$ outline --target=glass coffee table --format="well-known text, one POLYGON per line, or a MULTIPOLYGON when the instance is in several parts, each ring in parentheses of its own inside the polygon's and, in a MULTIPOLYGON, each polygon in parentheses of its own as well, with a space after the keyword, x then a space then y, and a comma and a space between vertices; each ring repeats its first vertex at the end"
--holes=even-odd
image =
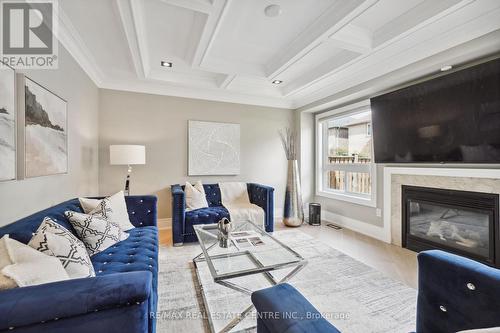
MULTIPOLYGON (((249 296, 254 291, 240 283, 246 277, 261 274, 271 286, 286 282, 304 268, 307 262, 302 256, 275 238, 251 221, 233 223, 233 229, 230 234, 229 247, 223 249, 219 245, 217 224, 195 225, 194 229, 203 252, 193 259, 194 264, 198 279, 200 282, 199 265, 202 261, 207 265, 214 282, 242 293, 249 296), (278 270, 282 273, 278 279, 272 272, 278 270)), ((228 332, 237 325, 255 308, 250 304, 246 309, 228 323, 220 332, 228 332)), ((206 311, 210 312, 205 295, 202 290, 203 299, 206 311)), ((207 313, 212 333, 214 329, 210 313, 207 313)))

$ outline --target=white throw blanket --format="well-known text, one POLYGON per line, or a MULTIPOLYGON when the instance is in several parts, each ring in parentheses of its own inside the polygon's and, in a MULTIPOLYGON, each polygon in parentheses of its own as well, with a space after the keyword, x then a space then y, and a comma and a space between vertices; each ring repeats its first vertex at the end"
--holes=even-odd
POLYGON ((219 184, 221 195, 221 200, 223 205, 229 212, 231 221, 235 223, 235 224, 249 220, 265 229, 265 213, 262 208, 250 202, 246 183, 236 182, 224 182, 219 184))

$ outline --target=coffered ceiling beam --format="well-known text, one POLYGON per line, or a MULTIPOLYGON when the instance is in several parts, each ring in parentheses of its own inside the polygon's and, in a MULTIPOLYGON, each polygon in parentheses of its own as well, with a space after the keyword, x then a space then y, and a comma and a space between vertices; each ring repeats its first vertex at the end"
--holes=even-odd
POLYGON ((225 75, 221 74, 219 79, 217 81, 217 86, 222 89, 227 89, 228 87, 231 83, 236 77, 238 75, 233 74, 229 74, 225 75))
POLYGON ((326 73, 330 73, 334 71, 337 71, 347 66, 349 62, 353 60, 361 54, 359 53, 348 50, 343 50, 345 51, 340 52, 323 63, 320 64, 283 87, 283 92, 285 96, 289 96, 305 87, 310 83, 321 79, 326 73))
POLYGON ((410 10, 389 22, 373 33, 373 45, 376 47, 389 40, 407 31, 409 31, 414 27, 427 20, 455 5, 464 6, 476 0, 438 0, 440 1, 432 0, 425 0, 410 10))
POLYGON ((372 32, 366 29, 352 24, 348 24, 338 31, 330 36, 330 42, 336 45, 337 47, 359 53, 366 53, 372 50, 372 32))
POLYGON ((140 59, 142 67, 145 77, 149 75, 151 67, 150 68, 149 53, 149 49, 147 41, 148 36, 146 32, 146 28, 144 20, 145 14, 144 16, 143 4, 141 0, 129 0, 132 14, 132 20, 136 35, 140 59))
MULTIPOLYGON (((435 22, 464 7, 472 4, 475 0, 440 0, 440 6, 436 7, 432 0, 423 1, 424 6, 417 6, 410 10, 404 15, 409 15, 406 21, 411 22, 411 26, 404 24, 405 30, 398 29, 395 23, 398 19, 391 22, 376 31, 373 38, 374 42, 373 49, 362 54, 348 63, 347 66, 343 66, 322 71, 322 74, 307 82, 303 78, 286 88, 286 96, 291 96, 305 91, 321 84, 326 84, 330 82, 342 82, 343 86, 352 77, 341 79, 338 77, 344 73, 349 73, 348 66, 360 66, 360 64, 380 56, 383 49, 390 46, 394 43, 405 39, 427 26, 431 25, 435 22), (375 44, 376 37, 379 31, 388 31, 386 26, 390 26, 390 31, 396 31, 397 34, 392 33, 390 39, 378 44, 375 44), (413 15, 413 19, 409 18, 413 15)), ((303 76, 312 78, 312 75, 317 72, 313 71, 303 76)), ((375 69, 371 68, 366 71, 360 71, 364 74, 375 69)), ((332 35, 334 38, 337 34, 332 35)))
POLYGON ((194 67, 201 67, 204 60, 211 47, 224 16, 231 0, 214 0, 212 12, 208 16, 201 36, 197 44, 194 52, 191 58, 191 65, 194 67))
POLYGON ((146 73, 149 71, 147 61, 143 59, 145 50, 141 50, 141 48, 138 33, 138 28, 136 25, 137 21, 135 17, 141 13, 133 13, 133 0, 118 0, 115 2, 126 38, 133 64, 137 75, 140 79, 144 79, 146 77, 146 73))
MULTIPOLYGON (((296 100, 300 100, 299 105, 302 106, 328 97, 343 91, 349 91, 359 85, 386 74, 391 73, 442 52, 447 52, 452 55, 460 55, 460 46, 469 41, 468 49, 473 47, 475 39, 480 39, 489 34, 494 34, 498 29, 500 18, 500 7, 497 0, 485 0, 483 1, 462 2, 458 5, 454 6, 439 14, 440 20, 430 19, 433 24, 428 23, 413 29, 414 34, 405 34, 396 42, 392 39, 388 42, 384 43, 385 47, 374 49, 376 53, 369 57, 363 56, 354 60, 357 70, 353 71, 348 68, 333 72, 320 81, 314 82, 307 85, 307 89, 300 91, 293 95, 296 100)), ((476 56, 490 52, 498 52, 498 38, 495 44, 489 51, 481 50, 476 56)), ((439 71, 439 67, 449 62, 444 61, 434 68, 435 73, 439 71)), ((488 44, 499 36, 495 33, 494 38, 490 38, 488 44)))
POLYGON ((271 79, 279 76, 280 73, 284 71, 319 45, 325 41, 331 36, 344 27, 380 0, 351 0, 347 1, 341 0, 336 0, 329 9, 316 20, 316 22, 303 31, 289 46, 277 54, 266 66, 266 76, 271 79))
POLYGON ((437 70, 444 64, 451 63, 456 64, 469 63, 471 59, 480 59, 484 61, 484 54, 494 54, 498 55, 498 41, 500 37, 500 29, 465 43, 461 44, 430 57, 421 60, 409 66, 404 66, 395 71, 388 73, 348 88, 335 91, 331 89, 334 93, 326 97, 321 98, 300 107, 298 110, 302 112, 316 112, 336 107, 354 100, 363 100, 379 94, 402 88, 407 86, 410 81, 412 85, 424 76, 425 80, 441 74, 436 74, 437 70))
POLYGON ((167 4, 186 9, 190 10, 207 14, 210 14, 213 8, 212 4, 209 1, 205 0, 159 0, 167 4))

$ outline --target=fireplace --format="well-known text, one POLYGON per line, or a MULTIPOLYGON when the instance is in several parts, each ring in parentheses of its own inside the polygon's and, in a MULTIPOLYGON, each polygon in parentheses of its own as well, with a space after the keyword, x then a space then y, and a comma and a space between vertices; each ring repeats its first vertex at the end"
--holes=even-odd
POLYGON ((477 260, 492 266, 500 267, 500 243, 498 217, 499 207, 499 195, 486 193, 439 189, 402 185, 402 216, 403 220, 402 235, 402 246, 417 252, 433 249, 439 249, 451 252, 477 260))

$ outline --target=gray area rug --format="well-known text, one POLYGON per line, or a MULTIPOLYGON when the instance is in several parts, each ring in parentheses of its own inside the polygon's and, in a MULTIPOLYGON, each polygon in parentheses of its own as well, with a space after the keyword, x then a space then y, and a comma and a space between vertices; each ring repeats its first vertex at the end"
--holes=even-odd
MULTIPOLYGON (((273 233, 275 237, 291 247, 309 261, 307 266, 289 282, 301 292, 331 322, 343 333, 386 333, 391 332, 406 333, 415 329, 416 291, 400 282, 390 278, 298 230, 288 230, 273 233)), ((199 289, 192 259, 202 251, 197 243, 180 247, 161 247, 160 252, 158 333, 210 332, 208 319, 205 312, 201 295, 202 289, 208 301, 208 307, 212 316, 211 320, 216 330, 220 329, 251 303, 250 297, 214 283, 206 266, 200 266, 200 278, 203 288, 199 289)), ((249 287, 253 290, 268 287, 268 283, 262 276, 252 276, 233 281, 249 287)), ((255 332, 255 312, 236 327, 233 331, 255 332)), ((277 278, 288 273, 290 269, 277 273, 277 278)))

